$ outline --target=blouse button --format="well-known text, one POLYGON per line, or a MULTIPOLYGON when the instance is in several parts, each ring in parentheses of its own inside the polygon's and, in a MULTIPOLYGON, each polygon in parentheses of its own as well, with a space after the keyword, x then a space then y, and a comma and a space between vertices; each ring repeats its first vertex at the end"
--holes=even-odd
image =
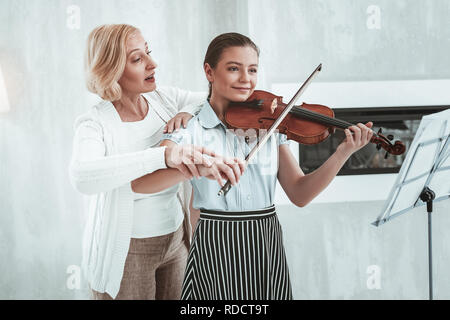
POLYGON ((250 200, 251 198, 251 196, 249 194, 247 197, 247 200, 250 200))

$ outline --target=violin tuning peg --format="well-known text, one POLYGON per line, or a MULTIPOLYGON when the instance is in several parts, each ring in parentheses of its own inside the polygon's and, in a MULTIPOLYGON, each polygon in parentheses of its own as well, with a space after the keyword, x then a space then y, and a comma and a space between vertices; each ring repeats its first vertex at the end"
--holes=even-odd
POLYGON ((392 141, 394 138, 394 136, 393 135, 389 135, 387 136, 388 140, 392 141))
POLYGON ((378 132, 376 133, 378 134, 382 134, 382 128, 379 128, 378 132))
POLYGON ((380 150, 381 149, 381 145, 379 142, 376 147, 377 150, 380 150))
POLYGON ((384 157, 384 159, 387 159, 389 154, 387 151, 384 157))

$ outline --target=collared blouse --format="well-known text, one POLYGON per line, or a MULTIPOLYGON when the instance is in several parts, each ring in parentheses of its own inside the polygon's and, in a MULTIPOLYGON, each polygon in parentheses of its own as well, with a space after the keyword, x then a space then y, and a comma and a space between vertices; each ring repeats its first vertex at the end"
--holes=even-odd
MULTIPOLYGON (((289 144, 285 134, 274 133, 263 147, 250 162, 240 179, 239 183, 231 188, 225 196, 218 196, 220 187, 217 181, 202 177, 198 179, 194 178, 190 181, 193 187, 194 196, 193 207, 197 209, 202 209, 229 211, 244 211, 265 208, 271 206, 274 200, 278 169, 278 146, 282 144, 289 144)), ((199 113, 188 123, 187 128, 168 134, 163 135, 162 140, 168 139, 178 144, 191 144, 205 147, 225 157, 234 157, 245 159, 257 142, 257 132, 253 129, 245 131, 240 129, 235 130, 227 128, 217 116, 209 102, 205 102, 199 113)))

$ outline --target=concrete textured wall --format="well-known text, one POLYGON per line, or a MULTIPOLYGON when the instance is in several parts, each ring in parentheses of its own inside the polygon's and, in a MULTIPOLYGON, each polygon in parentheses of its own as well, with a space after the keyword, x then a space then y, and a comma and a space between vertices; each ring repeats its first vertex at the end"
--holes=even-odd
MULTIPOLYGON (((320 61, 326 66, 320 81, 350 81, 430 79, 450 78, 448 53, 450 49, 449 1, 381 0, 376 1, 354 0, 333 1, 287 0, 279 1, 261 0, 159 0, 137 1, 110 0, 88 1, 2 0, 0 4, 0 65, 3 71, 11 105, 11 112, 0 115, 0 299, 88 299, 88 290, 82 278, 80 288, 66 284, 70 275, 80 264, 85 199, 70 187, 67 170, 71 152, 73 119, 98 100, 84 87, 83 58, 86 37, 95 26, 105 23, 130 23, 140 28, 148 41, 158 64, 158 83, 194 90, 206 90, 206 83, 202 70, 203 55, 209 42, 218 33, 233 31, 249 34, 261 48, 260 87, 267 87, 274 83, 298 82, 320 61), (79 29, 74 16, 77 9, 80 13, 79 29)), ((383 202, 365 202, 312 204, 302 209, 287 205, 279 206, 295 299, 427 299, 427 242, 426 215, 422 207, 379 228, 370 225, 378 215, 383 202), (370 289, 374 273, 379 276, 379 289, 370 289)), ((434 223, 435 298, 450 298, 450 275, 446 272, 450 257, 448 229, 450 222, 449 201, 436 204, 434 223)))

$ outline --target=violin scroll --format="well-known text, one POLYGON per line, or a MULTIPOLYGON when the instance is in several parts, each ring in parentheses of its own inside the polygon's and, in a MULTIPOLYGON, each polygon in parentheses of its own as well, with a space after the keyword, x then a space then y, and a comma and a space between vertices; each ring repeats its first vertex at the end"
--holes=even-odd
POLYGON ((387 137, 382 134, 382 132, 381 127, 376 135, 377 136, 373 136, 370 142, 376 144, 379 151, 382 148, 387 152, 385 157, 386 159, 388 154, 396 155, 400 155, 404 153, 406 149, 406 148, 403 142, 397 140, 393 145, 391 141, 394 139, 393 135, 388 135, 387 137))

